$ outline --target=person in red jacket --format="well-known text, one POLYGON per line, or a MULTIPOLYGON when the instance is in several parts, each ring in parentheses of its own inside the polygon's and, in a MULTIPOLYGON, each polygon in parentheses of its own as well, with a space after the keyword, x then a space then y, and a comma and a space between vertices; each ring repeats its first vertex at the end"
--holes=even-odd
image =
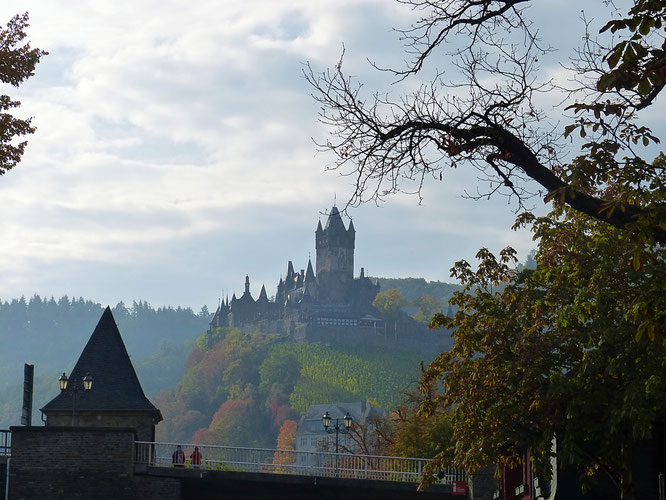
POLYGON ((196 467, 200 467, 202 458, 202 455, 197 446, 195 446, 194 450, 190 456, 192 466, 196 467))
POLYGON ((185 462, 185 456, 181 446, 179 445, 178 445, 176 450, 172 455, 172 466, 180 468, 184 468, 185 462))

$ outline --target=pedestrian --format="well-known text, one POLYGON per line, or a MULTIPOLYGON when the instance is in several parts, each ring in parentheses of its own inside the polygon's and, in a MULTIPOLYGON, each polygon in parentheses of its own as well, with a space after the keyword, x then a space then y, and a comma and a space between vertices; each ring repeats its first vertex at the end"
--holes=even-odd
POLYGON ((172 466, 180 468, 184 468, 185 462, 185 455, 182 449, 181 445, 178 445, 176 450, 172 455, 172 466))
POLYGON ((192 466, 197 468, 201 466, 202 455, 200 451, 199 450, 198 446, 195 446, 194 450, 190 456, 192 466))

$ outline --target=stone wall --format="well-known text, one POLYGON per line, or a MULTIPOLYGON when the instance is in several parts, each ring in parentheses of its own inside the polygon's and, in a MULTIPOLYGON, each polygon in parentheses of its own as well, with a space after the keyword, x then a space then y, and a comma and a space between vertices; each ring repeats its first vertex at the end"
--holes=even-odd
POLYGON ((159 476, 154 476, 138 474, 134 478, 134 498, 137 500, 179 500, 183 499, 182 485, 180 478, 174 478, 159 476))
MULTIPOLYGON (((105 411, 103 412, 77 411, 74 417, 74 425, 84 427, 103 427, 134 428, 137 436, 137 441, 154 441, 155 436, 154 431, 155 426, 152 413, 127 411, 125 412, 115 412, 105 411)), ((47 418, 46 427, 57 426, 63 426, 68 427, 72 425, 72 417, 71 412, 54 410, 51 410, 47 418)))
POLYGON ((12 427, 12 453, 9 480, 9 500, 48 499, 133 499, 133 460, 135 433, 132 428, 58 427, 12 427))

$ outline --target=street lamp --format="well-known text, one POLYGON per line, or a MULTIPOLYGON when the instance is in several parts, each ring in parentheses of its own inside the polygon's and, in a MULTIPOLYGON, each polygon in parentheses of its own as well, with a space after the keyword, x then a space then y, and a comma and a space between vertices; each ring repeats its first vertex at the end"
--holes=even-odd
POLYGON ((335 418, 335 425, 331 428, 332 419, 330 416, 328 411, 322 416, 322 422, 326 432, 329 434, 335 433, 336 472, 337 476, 338 466, 339 440, 339 433, 348 434, 351 428, 353 420, 349 413, 347 412, 343 419, 343 426, 339 426, 339 419, 335 418))
MULTIPOLYGON (((72 418, 71 425, 74 426, 75 421, 76 399, 78 389, 76 380, 71 380, 73 387, 72 391, 73 397, 72 418)), ((93 379, 88 373, 82 380, 83 387, 86 392, 92 390, 93 379)), ((59 378, 60 391, 65 391, 71 381, 67 378, 65 371, 59 378)))

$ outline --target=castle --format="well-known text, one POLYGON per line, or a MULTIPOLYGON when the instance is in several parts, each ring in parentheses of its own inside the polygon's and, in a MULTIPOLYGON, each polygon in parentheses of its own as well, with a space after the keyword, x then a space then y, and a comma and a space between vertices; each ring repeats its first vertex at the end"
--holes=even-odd
POLYGON ((249 276, 245 278, 245 290, 242 296, 224 300, 218 307, 210 324, 210 332, 219 327, 232 326, 241 329, 286 335, 298 341, 311 340, 349 340, 360 336, 385 335, 384 321, 379 319, 372 303, 379 290, 379 286, 366 277, 362 267, 358 278, 354 278, 354 264, 355 230, 352 221, 346 229, 338 209, 334 204, 323 228, 320 220, 315 232, 316 252, 316 274, 309 259, 306 270, 295 271, 292 262, 288 262, 285 278, 281 277, 273 300, 269 299, 264 285, 256 301, 251 294, 249 276))

